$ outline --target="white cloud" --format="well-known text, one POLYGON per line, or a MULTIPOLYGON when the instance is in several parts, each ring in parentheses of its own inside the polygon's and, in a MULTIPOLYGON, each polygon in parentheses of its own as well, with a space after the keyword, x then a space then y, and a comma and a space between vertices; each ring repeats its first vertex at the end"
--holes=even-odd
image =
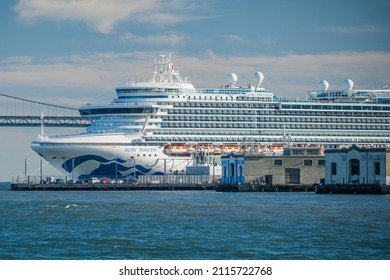
POLYGON ((234 42, 241 43, 245 42, 245 40, 239 36, 238 35, 229 34, 221 36, 231 42, 234 42))
POLYGON ((154 35, 142 36, 134 34, 130 32, 128 32, 121 36, 122 41, 129 41, 142 44, 159 45, 167 45, 174 46, 183 43, 186 37, 185 35, 178 34, 174 32, 170 32, 165 34, 158 35, 154 35))
POLYGON ((341 52, 335 53, 308 55, 290 54, 282 56, 231 57, 221 57, 215 54, 206 58, 182 57, 178 57, 178 62, 174 63, 181 66, 182 72, 185 72, 196 87, 205 87, 222 85, 226 83, 226 77, 228 73, 233 72, 238 75, 238 84, 243 86, 254 83, 252 76, 254 72, 259 71, 263 72, 265 76, 263 85, 267 88, 273 90, 275 95, 281 96, 306 98, 308 90, 317 90, 319 80, 325 79, 329 82, 331 88, 344 88, 343 81, 347 78, 351 78, 355 84, 355 88, 368 89, 380 89, 385 85, 390 83, 390 78, 387 73, 390 73, 390 52, 341 52))
POLYGON ((193 4, 194 0, 112 0, 108 1, 104 0, 36 0, 32 1, 28 0, 20 0, 14 7, 20 18, 27 21, 32 21, 42 19, 57 21, 67 20, 84 22, 93 29, 102 33, 111 33, 117 23, 126 20, 131 21, 146 22, 157 25, 164 24, 174 24, 180 22, 201 19, 205 17, 192 16, 193 9, 197 9, 197 5, 193 4))
MULTIPOLYGON (((305 98, 308 90, 315 90, 319 81, 325 78, 330 84, 331 88, 343 88, 343 79, 350 78, 355 82, 355 88, 380 88, 390 83, 390 64, 390 52, 377 52, 357 53, 351 52, 309 55, 290 54, 283 56, 229 57, 220 57, 211 50, 207 50, 198 57, 173 54, 174 63, 180 70, 183 77, 187 77, 194 83, 195 87, 218 87, 226 83, 226 75, 231 72, 238 74, 238 84, 244 86, 249 83, 253 83, 252 76, 254 72, 261 71, 265 74, 264 86, 273 90, 275 94, 281 96, 305 98)), ((15 64, 0 65, 0 85, 9 89, 9 93, 18 91, 20 96, 25 95, 19 92, 21 88, 29 88, 26 94, 30 94, 34 88, 39 88, 40 98, 56 95, 66 91, 66 104, 73 100, 75 106, 95 96, 108 92, 107 98, 114 98, 114 87, 124 84, 126 77, 134 77, 134 81, 146 81, 151 77, 153 53, 105 53, 82 56, 77 55, 51 58, 45 61, 41 60, 37 62, 33 58, 30 64, 23 59, 13 58, 15 64), (88 93, 88 97, 82 96, 88 93)))
POLYGON ((31 56, 13 56, 11 57, 7 57, 0 60, 0 64, 2 65, 6 65, 10 64, 11 65, 16 63, 17 64, 28 64, 32 62, 33 61, 33 57, 31 56))
POLYGON ((214 52, 210 49, 206 49, 201 55, 200 58, 206 59, 210 59, 212 60, 216 58, 216 56, 214 52))
POLYGON ((375 33, 388 32, 389 28, 381 26, 371 25, 365 25, 361 26, 334 26, 326 28, 325 27, 325 31, 333 32, 338 33, 352 34, 367 33, 375 33))

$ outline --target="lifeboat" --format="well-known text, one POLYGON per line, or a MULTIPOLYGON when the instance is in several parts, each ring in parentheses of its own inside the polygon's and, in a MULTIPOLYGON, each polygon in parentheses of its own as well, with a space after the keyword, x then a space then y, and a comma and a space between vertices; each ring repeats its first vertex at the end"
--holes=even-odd
POLYGON ((240 151, 239 150, 239 146, 237 145, 221 145, 220 147, 219 145, 220 150, 225 153, 236 152, 240 151))
POLYGON ((211 145, 198 145, 194 148, 199 151, 204 151, 213 153, 215 151, 215 147, 211 145))
POLYGON ((273 146, 273 150, 280 151, 284 150, 283 149, 283 146, 273 146))
POLYGON ((183 154, 188 152, 187 147, 186 145, 167 145, 165 148, 165 152, 168 154, 183 154))
POLYGON ((283 146, 281 145, 273 145, 275 146, 270 146, 270 150, 273 152, 282 152, 283 150, 283 146))

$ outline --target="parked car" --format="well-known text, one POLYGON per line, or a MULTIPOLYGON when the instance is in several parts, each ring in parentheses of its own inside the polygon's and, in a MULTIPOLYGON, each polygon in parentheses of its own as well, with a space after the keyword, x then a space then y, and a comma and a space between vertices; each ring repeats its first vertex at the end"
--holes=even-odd
POLYGON ((100 182, 103 183, 107 184, 110 183, 110 180, 106 178, 103 179, 102 178, 100 182))
POLYGON ((97 178, 93 177, 91 178, 89 178, 88 182, 91 183, 98 183, 101 181, 97 178))
POLYGON ((138 180, 133 178, 130 178, 130 180, 129 178, 127 182, 131 184, 138 184, 138 180))
POLYGON ((82 180, 78 180, 74 183, 79 184, 87 184, 88 182, 82 180))
POLYGON ((56 179, 55 182, 57 184, 64 184, 64 179, 56 179))
POLYGON ((114 183, 120 184, 124 183, 124 180, 122 179, 118 179, 116 180, 111 180, 111 184, 116 184, 114 183))

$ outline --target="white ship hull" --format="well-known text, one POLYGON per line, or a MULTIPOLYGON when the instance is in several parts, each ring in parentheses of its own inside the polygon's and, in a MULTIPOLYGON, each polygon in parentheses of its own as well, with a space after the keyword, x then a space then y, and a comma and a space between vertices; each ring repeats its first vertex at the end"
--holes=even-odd
POLYGON ((191 164, 191 157, 181 156, 169 156, 164 153, 164 147, 156 145, 135 145, 122 140, 127 139, 125 135, 109 136, 105 136, 92 136, 59 138, 55 138, 33 142, 32 149, 36 152, 57 169, 71 178, 108 177, 137 177, 140 175, 157 175, 172 174, 178 172, 183 172, 187 166, 191 164))

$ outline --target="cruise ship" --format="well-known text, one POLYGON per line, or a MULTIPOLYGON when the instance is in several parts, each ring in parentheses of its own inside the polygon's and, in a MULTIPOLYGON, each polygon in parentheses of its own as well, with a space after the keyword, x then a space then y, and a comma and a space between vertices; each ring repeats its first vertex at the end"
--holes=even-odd
POLYGON ((286 145, 320 145, 324 147, 335 147, 340 145, 355 144, 382 146, 390 144, 390 91, 388 87, 378 90, 355 90, 351 79, 344 80, 345 88, 340 90, 329 89, 329 83, 324 80, 319 83, 319 90, 309 92, 306 100, 290 99, 275 96, 272 91, 263 87, 264 75, 260 72, 253 73, 254 83, 243 87, 237 85, 237 75, 233 73, 228 74, 228 84, 218 88, 195 88, 186 78, 182 78, 179 72, 173 65, 171 54, 155 56, 153 60, 153 74, 151 80, 147 82, 126 81, 125 85, 116 88, 116 98, 106 105, 85 105, 79 108, 80 115, 89 119, 91 124, 84 133, 75 135, 53 136, 49 137, 45 135, 43 128, 37 140, 32 143, 32 149, 60 171, 74 178, 98 176, 135 177, 142 175, 157 175, 181 173, 190 165, 205 158, 213 158, 213 165, 221 155, 233 152, 242 153, 280 153, 286 145))

